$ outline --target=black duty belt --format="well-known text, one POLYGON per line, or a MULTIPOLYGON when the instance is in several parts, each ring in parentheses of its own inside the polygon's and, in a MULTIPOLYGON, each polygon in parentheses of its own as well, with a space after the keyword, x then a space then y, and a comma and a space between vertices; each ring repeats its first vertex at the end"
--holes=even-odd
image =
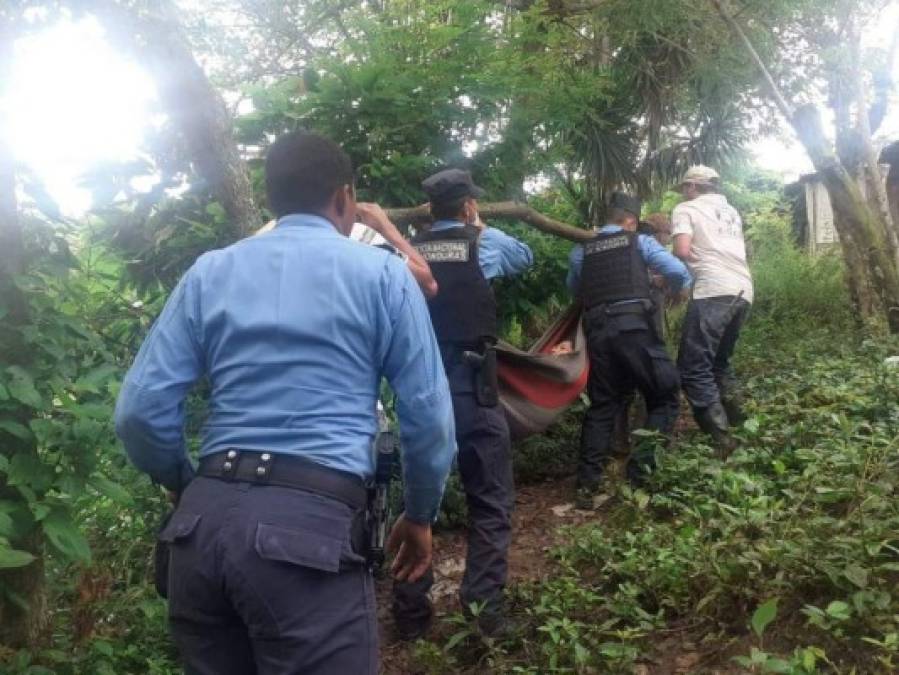
POLYGON ((300 457, 278 453, 232 449, 201 457, 197 475, 233 482, 245 482, 298 489, 332 498, 357 509, 365 509, 368 499, 368 492, 361 478, 352 474, 320 465, 300 457))
POLYGON ((587 309, 586 312, 589 315, 599 315, 614 316, 626 314, 639 314, 644 315, 653 308, 651 300, 638 299, 637 300, 611 304, 600 304, 587 309))

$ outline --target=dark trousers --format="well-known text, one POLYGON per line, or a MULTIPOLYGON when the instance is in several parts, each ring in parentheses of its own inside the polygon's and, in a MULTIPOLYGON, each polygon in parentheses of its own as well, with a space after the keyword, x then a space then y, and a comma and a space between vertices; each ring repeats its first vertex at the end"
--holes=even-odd
MULTIPOLYGON (((453 392, 453 401, 458 451, 458 468, 468 507, 468 533, 466 565, 459 598, 465 608, 472 602, 486 603, 486 612, 500 612, 508 568, 508 550, 511 539, 511 516, 514 505, 514 489, 509 429, 501 406, 487 407, 479 405, 473 392, 453 392)), ((420 622, 429 620, 432 611, 426 595, 434 582, 433 572, 429 572, 416 583, 394 583, 393 613, 398 622, 420 622)), ((451 374, 450 383, 452 389, 454 379, 451 374)))
MULTIPOLYGON (((616 417, 629 402, 635 390, 640 390, 646 403, 647 411, 646 428, 664 433, 670 432, 678 415, 678 378, 676 368, 650 324, 651 318, 645 314, 607 315, 602 307, 586 311, 584 321, 590 364, 588 387, 590 405, 583 420, 578 475, 578 486, 595 490, 612 452, 612 436, 616 417)), ((641 443, 630 459, 629 474, 640 465, 654 466, 654 452, 641 443)))
POLYGON ((736 396, 738 383, 730 363, 742 326, 748 315, 750 304, 745 300, 730 295, 692 300, 686 313, 678 357, 678 367, 685 394, 694 409, 704 409, 724 398, 736 396))
POLYGON ((207 675, 378 673, 376 610, 373 583, 362 556, 356 553, 351 542, 360 514, 341 502, 295 489, 216 480, 200 476, 188 485, 176 511, 159 537, 171 543, 169 582, 169 614, 171 633, 183 659, 186 674, 207 675))

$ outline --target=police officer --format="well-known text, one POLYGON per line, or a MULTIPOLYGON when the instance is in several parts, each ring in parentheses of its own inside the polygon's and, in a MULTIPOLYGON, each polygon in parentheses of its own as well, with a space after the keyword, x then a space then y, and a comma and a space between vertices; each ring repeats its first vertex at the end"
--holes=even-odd
MULTIPOLYGON (((595 238, 571 250, 568 287, 584 304, 584 323, 591 366, 588 387, 590 406, 583 421, 577 482, 578 488, 577 503, 580 508, 591 508, 605 465, 610 457, 612 432, 616 415, 635 389, 640 390, 647 404, 647 428, 669 433, 678 415, 678 375, 653 324, 650 279, 650 271, 663 276, 674 293, 689 286, 692 280, 685 266, 661 246, 652 236, 636 234, 641 206, 639 199, 623 193, 613 193, 607 216, 608 224, 598 229, 595 238)), ((627 464, 627 476, 632 483, 640 484, 656 465, 652 443, 642 442, 632 454, 627 464)))
MULTIPOLYGON (((484 226, 479 219, 477 200, 484 192, 472 182, 469 172, 450 168, 427 178, 422 185, 430 200, 433 225, 412 240, 429 265, 440 290, 427 303, 450 385, 455 416, 459 471, 468 506, 469 528, 466 567, 459 595, 464 609, 473 602, 484 603, 477 622, 485 634, 496 634, 506 629, 503 607, 503 590, 506 583, 514 492, 509 429, 498 400, 495 352, 491 349, 497 338, 496 302, 489 281, 495 277, 518 274, 533 264, 530 248, 499 230, 484 226)), ((399 637, 410 640, 425 634, 433 615, 426 594, 434 580, 431 572, 414 584, 394 584, 394 616, 399 637)))
POLYGON ((133 463, 180 497, 178 507, 159 537, 171 546, 168 591, 171 632, 189 673, 209 674, 284 673, 377 673, 378 663, 375 600, 365 550, 366 483, 373 474, 372 442, 377 430, 375 404, 382 375, 394 389, 405 451, 405 514, 398 519, 388 544, 399 550, 392 567, 398 580, 416 580, 430 566, 431 530, 454 454, 454 428, 449 390, 421 291, 407 268, 397 256, 346 239, 357 215, 351 161, 337 145, 317 135, 299 133, 283 136, 271 146, 266 161, 266 188, 278 224, 272 231, 202 255, 177 285, 125 379, 116 408, 116 428, 133 463), (184 400, 193 383, 205 375, 212 386, 198 469, 185 456, 184 400))

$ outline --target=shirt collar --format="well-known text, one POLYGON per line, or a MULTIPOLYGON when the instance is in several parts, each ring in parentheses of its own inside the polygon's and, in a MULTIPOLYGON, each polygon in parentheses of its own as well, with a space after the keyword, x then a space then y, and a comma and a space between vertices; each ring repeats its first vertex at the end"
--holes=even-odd
POLYGON ((454 220, 438 220, 433 223, 430 229, 433 232, 441 231, 450 229, 458 227, 464 227, 464 223, 460 221, 454 220))
POLYGON ((594 230, 598 233, 611 233, 623 230, 621 226, 614 224, 607 224, 594 230))
POLYGON ((302 226, 318 230, 322 230, 329 231, 335 234, 339 234, 336 228, 330 221, 323 217, 315 214, 303 213, 297 213, 284 216, 279 219, 276 227, 279 228, 286 226, 302 226))

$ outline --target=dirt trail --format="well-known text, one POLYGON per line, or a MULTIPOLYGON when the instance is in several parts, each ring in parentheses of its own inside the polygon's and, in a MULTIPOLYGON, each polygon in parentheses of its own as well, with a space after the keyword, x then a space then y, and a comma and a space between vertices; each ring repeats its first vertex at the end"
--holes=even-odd
MULTIPOLYGON (((564 478, 517 487, 516 508, 513 518, 513 535, 510 553, 510 584, 542 580, 552 573, 555 563, 550 554, 554 547, 566 543, 561 529, 567 525, 578 525, 603 519, 605 509, 584 512, 573 507, 574 478, 564 478)), ((740 672, 731 665, 728 655, 734 651, 735 644, 698 646, 696 636, 687 628, 675 627, 660 633, 655 641, 651 660, 634 668, 637 675, 679 675, 689 673, 707 673, 713 675, 729 675, 740 672)), ((435 584, 433 590, 436 614, 431 636, 438 644, 449 636, 451 629, 441 625, 441 618, 459 611, 457 595, 464 570, 465 530, 439 532, 435 537, 435 584)), ((395 640, 390 609, 390 581, 385 579, 378 583, 379 624, 381 629, 381 674, 386 675, 408 675, 416 672, 411 663, 411 646, 395 640)), ((621 472, 620 459, 616 471, 621 472)))
MULTIPOLYGON (((510 553, 510 583, 539 580, 549 574, 554 563, 549 554, 552 548, 564 542, 558 530, 565 525, 576 525, 601 517, 600 513, 576 510, 573 505, 574 485, 573 479, 562 479, 518 487, 513 522, 513 535, 510 553)), ((465 532, 461 530, 435 534, 434 551, 435 584, 432 591, 436 612, 435 628, 439 631, 441 617, 460 611, 457 596, 464 570, 465 532)), ((412 672, 409 663, 409 645, 394 640, 392 619, 390 613, 390 581, 385 579, 378 584, 379 618, 381 637, 382 672, 386 675, 405 675, 412 672)))

